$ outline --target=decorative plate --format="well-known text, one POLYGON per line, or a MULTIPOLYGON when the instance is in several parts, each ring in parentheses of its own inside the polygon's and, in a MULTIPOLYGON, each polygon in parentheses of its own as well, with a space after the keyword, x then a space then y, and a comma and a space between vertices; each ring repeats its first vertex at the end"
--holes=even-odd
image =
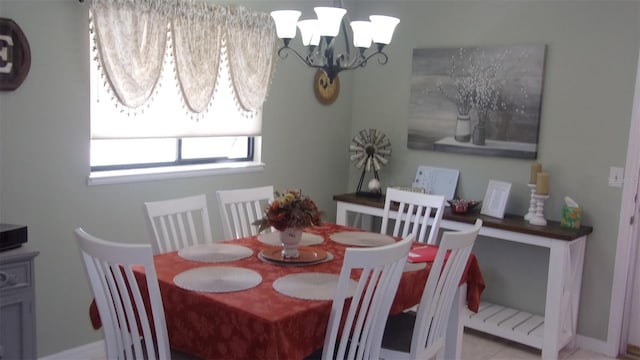
POLYGON ((327 256, 327 252, 321 249, 308 247, 298 247, 299 257, 295 258, 284 258, 281 253, 282 249, 281 247, 271 247, 262 250, 259 255, 269 260, 281 263, 293 263, 295 264, 316 262, 324 260, 327 256))

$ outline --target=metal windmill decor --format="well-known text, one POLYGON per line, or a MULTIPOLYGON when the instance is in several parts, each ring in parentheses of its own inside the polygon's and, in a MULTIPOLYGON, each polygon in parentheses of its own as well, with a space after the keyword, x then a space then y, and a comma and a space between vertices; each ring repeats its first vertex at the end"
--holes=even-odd
POLYGON ((391 154, 391 144, 389 139, 381 132, 375 129, 362 129, 352 140, 349 151, 353 154, 349 158, 354 162, 356 168, 362 168, 362 172, 356 192, 357 195, 361 195, 379 197, 382 195, 378 171, 388 163, 388 159, 391 154), (362 187, 366 172, 373 172, 374 176, 368 185, 370 191, 366 192, 362 191, 362 187))

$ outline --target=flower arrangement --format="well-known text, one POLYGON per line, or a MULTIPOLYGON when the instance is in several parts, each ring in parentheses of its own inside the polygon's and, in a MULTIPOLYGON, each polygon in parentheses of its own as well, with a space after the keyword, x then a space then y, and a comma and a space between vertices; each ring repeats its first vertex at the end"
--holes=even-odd
POLYGON ((315 225, 320 225, 322 212, 317 207, 314 201, 302 194, 301 190, 297 189, 289 189, 282 193, 275 191, 275 200, 265 208, 265 216, 261 219, 253 223, 259 226, 259 232, 269 227, 273 227, 281 231, 287 228, 303 228, 315 225))

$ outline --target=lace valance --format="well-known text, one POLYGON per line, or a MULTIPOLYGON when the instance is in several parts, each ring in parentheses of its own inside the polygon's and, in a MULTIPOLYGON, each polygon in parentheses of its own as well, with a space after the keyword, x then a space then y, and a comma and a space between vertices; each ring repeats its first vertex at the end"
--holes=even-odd
POLYGON ((226 50, 229 60, 229 70, 239 106, 248 111, 260 109, 266 97, 274 69, 276 41, 275 27, 269 15, 238 6, 225 6, 179 0, 93 0, 91 8, 95 42, 99 59, 105 76, 119 102, 128 108, 138 108, 150 99, 161 73, 166 49, 172 48, 177 80, 186 105, 193 113, 200 113, 206 110, 214 94, 219 71, 221 54, 226 50))

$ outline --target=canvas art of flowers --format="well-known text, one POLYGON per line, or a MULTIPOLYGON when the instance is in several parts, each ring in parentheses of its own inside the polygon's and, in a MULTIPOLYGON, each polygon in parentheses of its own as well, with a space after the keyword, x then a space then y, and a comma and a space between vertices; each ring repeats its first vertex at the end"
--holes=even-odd
POLYGON ((259 226, 259 232, 271 227, 281 231, 290 228, 295 228, 302 229, 313 225, 317 226, 321 224, 321 212, 313 200, 302 194, 301 190, 297 189, 290 189, 281 193, 275 192, 275 200, 265 208, 265 216, 261 219, 253 223, 259 226))

